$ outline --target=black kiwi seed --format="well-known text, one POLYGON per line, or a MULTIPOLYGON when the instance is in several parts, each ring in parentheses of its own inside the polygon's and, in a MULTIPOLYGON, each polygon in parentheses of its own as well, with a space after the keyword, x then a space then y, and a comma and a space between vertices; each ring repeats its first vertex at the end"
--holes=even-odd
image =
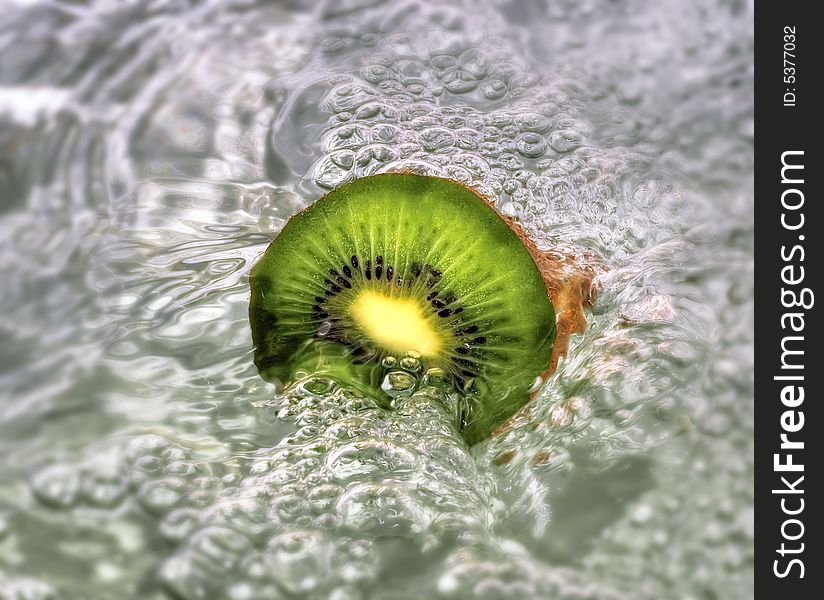
POLYGON ((419 277, 421 273, 421 267, 419 263, 413 263, 411 269, 412 274, 416 277, 419 277))
POLYGON ((478 326, 476 325, 472 325, 464 330, 467 333, 473 334, 477 332, 478 330, 478 326))
POLYGON ((472 360, 463 358, 455 358, 456 365, 457 364, 464 368, 464 372, 467 372, 467 370, 472 373, 477 374, 472 371, 477 366, 472 360))
POLYGON ((390 282, 393 278, 394 271, 392 266, 387 266, 386 273, 386 279, 390 282))
POLYGON ((437 299, 433 299, 431 302, 432 306, 437 309, 443 309, 446 305, 441 301, 437 299))
POLYGON ((460 346, 456 348, 455 347, 455 351, 460 354, 465 355, 469 353, 469 349, 464 346, 460 346))
POLYGON ((320 296, 315 296, 314 300, 319 304, 323 304, 324 303, 326 299, 320 296))
POLYGON ((330 290, 335 294, 342 292, 342 288, 327 278, 324 281, 328 288, 330 290))
POLYGON ((452 311, 450 309, 446 308, 438 312, 439 317, 444 317, 444 318, 449 316, 452 315, 452 311))
POLYGON ((351 278, 352 274, 352 272, 348 265, 343 265, 342 269, 344 274, 347 278, 351 278))
POLYGON ((486 342, 486 338, 482 336, 480 336, 473 339, 473 343, 478 344, 485 344, 486 342))
POLYGON ((367 279, 367 280, 371 280, 371 261, 367 259, 365 267, 365 275, 367 279))
POLYGON ((356 255, 352 255, 351 258, 351 263, 353 268, 357 269, 359 263, 358 258, 356 255))
POLYGON ((438 295, 438 291, 436 290, 431 292, 430 292, 428 296, 427 297, 427 301, 431 301, 432 300, 438 295))

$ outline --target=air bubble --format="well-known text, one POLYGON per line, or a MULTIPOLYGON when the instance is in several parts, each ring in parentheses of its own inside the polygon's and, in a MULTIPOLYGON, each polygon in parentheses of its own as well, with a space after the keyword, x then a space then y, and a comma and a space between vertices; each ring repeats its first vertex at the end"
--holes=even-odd
POLYGON ((420 143, 424 149, 431 152, 452 146, 454 142, 454 135, 450 130, 442 127, 434 127, 425 130, 420 133, 418 137, 420 143))
POLYGON ((550 416, 550 423, 555 428, 562 428, 571 426, 574 421, 574 414, 569 409, 565 403, 553 409, 550 416))
POLYGON ((448 379, 446 371, 444 369, 437 367, 432 367, 425 372, 422 379, 422 385, 433 386, 439 388, 443 388, 452 384, 448 379))
POLYGON ((421 369, 421 363, 419 357, 410 352, 400 361, 400 367, 405 370, 414 373, 418 373, 421 369))
POLYGON ((323 103, 330 111, 335 112, 351 111, 370 101, 374 96, 374 92, 364 87, 351 84, 343 84, 332 90, 323 103))
POLYGON ((522 155, 528 158, 537 158, 544 154, 546 147, 546 141, 544 137, 537 133, 525 132, 517 136, 516 141, 516 150, 522 155))
POLYGON ((416 383, 416 378, 408 372, 399 370, 387 372, 381 387, 390 397, 396 397, 411 394, 414 390, 416 383))
POLYGON ((318 186, 328 189, 333 189, 345 181, 349 174, 349 170, 342 168, 336 164, 331 156, 326 156, 318 162, 315 166, 312 177, 318 186))
POLYGON ((284 495, 282 490, 281 495, 272 501, 267 514, 268 518, 275 519, 283 523, 289 523, 301 516, 310 514, 312 509, 311 504, 303 497, 296 495, 284 495))
POLYGON ((378 84, 387 79, 390 75, 390 71, 385 67, 381 65, 377 65, 373 64, 368 66, 361 70, 361 76, 367 81, 371 83, 378 84))
POLYGON ((533 73, 521 72, 510 78, 510 83, 513 88, 526 88, 531 87, 538 83, 539 77, 533 73))
POLYGON ((360 40, 362 45, 366 47, 374 47, 378 43, 380 39, 380 35, 378 33, 368 32, 361 35, 360 40))
POLYGON ((346 47, 346 41, 337 37, 330 37, 322 40, 319 45, 321 52, 328 54, 332 54, 340 52, 346 47))
POLYGON ((159 525, 159 531, 162 536, 169 541, 177 542, 184 539, 194 531, 198 523, 199 511, 193 508, 187 508, 176 509, 170 513, 163 519, 159 525))
POLYGON ((397 359, 393 356, 386 356, 382 361, 382 366, 386 368, 390 368, 395 367, 397 363, 397 359))
POLYGON ((502 134, 507 138, 513 139, 518 135, 519 129, 513 124, 503 126, 502 130, 502 134))
POLYGON ((547 131, 550 126, 550 122, 548 118, 538 113, 521 113, 515 117, 515 121, 518 127, 524 132, 543 133, 547 131))
POLYGON ((421 160, 410 159, 399 160, 388 163, 379 168, 375 173, 409 173, 428 176, 446 178, 448 175, 444 169, 435 164, 421 160))
POLYGON ((442 120, 443 125, 450 129, 458 129, 464 127, 466 121, 465 117, 459 114, 446 114, 442 120))
POLYGON ((560 153, 565 153, 576 149, 583 144, 583 136, 576 131, 570 130, 565 130, 563 131, 557 131, 552 133, 549 138, 549 144, 552 149, 560 153))
POLYGON ((468 184, 472 182, 472 178, 470 173, 465 169, 461 167, 453 166, 448 168, 448 171, 451 179, 468 184))
POLYGON ((444 73, 441 79, 446 89, 453 94, 463 94, 474 90, 478 85, 478 79, 470 72, 464 69, 457 67, 449 70, 444 73))
POLYGON ((186 485, 184 480, 176 477, 168 477, 161 479, 148 481, 141 486, 138 492, 137 497, 140 504, 147 512, 158 515, 167 513, 175 507, 182 499, 186 490, 186 485))
POLYGON ((397 142, 402 135, 402 131, 398 126, 387 124, 380 124, 382 125, 376 126, 372 133, 373 139, 376 143, 392 144, 397 142))
POLYGON ((302 389, 314 395, 321 396, 329 393, 335 388, 335 382, 328 378, 314 377, 302 383, 302 389))
POLYGON ((354 163, 355 158, 354 153, 350 150, 344 150, 336 153, 330 154, 330 158, 333 163, 341 168, 346 170, 351 169, 354 163))
POLYGON ((499 158, 499 163, 506 169, 512 171, 524 168, 524 164, 520 157, 512 153, 508 152, 500 155, 499 158))
POLYGON ((480 132, 481 137, 484 142, 493 142, 499 140, 501 136, 501 132, 500 129, 492 125, 489 125, 482 128, 480 132))
MULTIPOLYGON (((473 150, 477 148, 480 140, 480 135, 478 131, 466 128, 462 129, 459 129, 454 132, 455 140, 455 146, 465 150, 473 150)), ((458 157, 453 157, 453 162, 456 158, 458 157)))
POLYGON ((365 104, 358 108, 355 114, 355 117, 362 120, 371 118, 376 116, 380 114, 383 105, 378 102, 370 102, 365 104))
POLYGON ((416 96, 423 97, 429 97, 430 93, 428 89, 423 85, 415 83, 408 86, 408 91, 412 94, 416 96))
POLYGON ((429 62, 432 67, 439 71, 443 71, 450 68, 454 67, 456 64, 456 59, 453 55, 441 54, 432 57, 429 62))
POLYGON ((277 576, 277 583, 286 590, 290 596, 301 597, 316 596, 312 595, 330 576, 330 561, 334 553, 330 541, 321 533, 302 530, 286 531, 271 539, 266 550, 268 571, 277 576))
POLYGON ((484 96, 486 98, 490 100, 496 100, 502 98, 507 93, 507 86, 505 82, 499 79, 491 79, 483 83, 481 88, 481 92, 484 96))
POLYGON ((503 215, 514 218, 518 219, 522 219, 523 215, 523 208, 518 204, 514 202, 506 202, 500 207, 500 211, 503 215))
POLYGON ((125 480, 119 473, 108 470, 95 470, 84 475, 82 483, 82 495, 85 500, 94 506, 105 507, 109 507, 118 504, 125 494, 127 490, 127 485, 125 480))
POLYGON ((61 508, 67 508, 75 504, 80 488, 80 475, 75 467, 68 465, 54 465, 41 470, 32 480, 32 488, 36 497, 45 504, 61 508))

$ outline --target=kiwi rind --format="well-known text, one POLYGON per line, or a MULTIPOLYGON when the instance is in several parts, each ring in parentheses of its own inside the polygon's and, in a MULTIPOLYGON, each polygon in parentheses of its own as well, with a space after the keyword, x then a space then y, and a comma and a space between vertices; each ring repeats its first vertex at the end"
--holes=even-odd
MULTIPOLYGON (((547 368, 555 339, 555 313, 541 275, 531 253, 504 219, 476 192, 450 180, 412 174, 391 173, 361 178, 334 190, 291 219, 252 270, 250 312, 256 364, 265 379, 292 382, 297 372, 315 365, 322 372, 378 398, 382 398, 380 356, 366 360, 354 354, 351 346, 317 337, 318 317, 312 310, 312 298, 330 286, 327 272, 357 254, 361 273, 376 256, 387 254, 386 262, 397 266, 398 277, 411 276, 412 264, 436 263, 443 275, 443 286, 467 302, 466 322, 491 323, 498 349, 472 349, 472 358, 487 356, 486 364, 472 364, 478 372, 469 392, 473 398, 461 433, 470 445, 481 440, 529 400, 528 388, 547 368), (481 304, 496 314, 485 316, 481 304)), ((423 366, 448 366, 460 381, 460 368, 445 360, 428 360, 423 366)))

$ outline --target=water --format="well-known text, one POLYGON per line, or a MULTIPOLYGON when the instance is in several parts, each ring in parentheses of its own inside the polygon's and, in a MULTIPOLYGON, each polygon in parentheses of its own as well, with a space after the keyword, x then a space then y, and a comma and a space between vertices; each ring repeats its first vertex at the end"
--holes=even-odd
POLYGON ((0 20, 0 573, 0 599, 379 598, 735 599, 752 596, 752 3, 733 0, 433 3, 354 0, 331 2, 5 2, 0 20), (501 211, 520 220, 540 244, 599 259, 605 270, 588 332, 573 339, 568 359, 507 432, 468 451, 454 431, 455 399, 436 377, 402 379, 389 410, 316 377, 281 395, 255 372, 247 320, 248 270, 289 216, 341 181, 401 166, 465 181, 495 197, 501 211))

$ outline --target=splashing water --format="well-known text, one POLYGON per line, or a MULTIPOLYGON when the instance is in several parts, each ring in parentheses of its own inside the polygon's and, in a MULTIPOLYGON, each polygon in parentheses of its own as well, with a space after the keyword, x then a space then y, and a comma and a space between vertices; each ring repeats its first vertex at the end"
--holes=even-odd
POLYGON ((752 594, 752 4, 732 1, 634 1, 436 3, 347 0, 343 2, 99 2, 89 4, 12 2, 0 23, 0 398, 0 598, 291 598, 378 599, 447 598, 749 598, 752 594), (518 220, 541 246, 602 258, 605 269, 588 331, 574 339, 558 370, 505 432, 469 450, 455 431, 461 401, 435 372, 422 373, 404 356, 387 365, 382 405, 311 374, 283 393, 262 381, 255 370, 247 321, 249 268, 288 218, 327 190, 355 177, 400 169, 451 177, 494 197, 501 212, 518 220))

